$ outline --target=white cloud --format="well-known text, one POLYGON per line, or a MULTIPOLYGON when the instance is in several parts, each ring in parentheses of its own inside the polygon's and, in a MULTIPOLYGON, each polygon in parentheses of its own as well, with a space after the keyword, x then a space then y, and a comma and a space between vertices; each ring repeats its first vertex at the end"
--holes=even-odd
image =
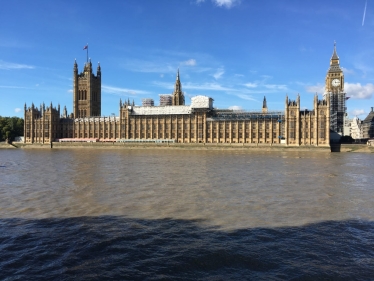
POLYGON ((195 66, 196 64, 196 60, 194 59, 190 59, 188 60, 183 62, 182 64, 188 66, 195 66))
POLYGON ((66 92, 73 93, 73 91, 74 90, 70 89, 66 92))
POLYGON ((344 67, 341 67, 341 68, 345 74, 354 74, 355 73, 354 70, 348 69, 344 67))
POLYGON ((273 77, 269 75, 262 75, 260 76, 264 79, 262 80, 265 81, 269 79, 272 79, 273 77))
POLYGON ((236 91, 235 89, 224 87, 222 85, 215 83, 194 84, 192 83, 185 83, 184 85, 183 83, 183 88, 187 89, 202 90, 221 91, 236 91))
POLYGON ((233 105, 235 106, 231 106, 227 109, 230 109, 235 111, 239 111, 243 110, 241 106, 239 106, 233 105))
POLYGON ((233 6, 237 4, 240 4, 241 0, 212 0, 213 2, 214 3, 219 7, 231 8, 233 6))
MULTIPOLYGON (((223 7, 228 8, 228 9, 237 4, 240 4, 241 0, 211 0, 215 5, 219 7, 223 7)), ((205 0, 196 0, 196 4, 200 4, 205 2, 205 0)))
POLYGON ((360 73, 363 77, 370 76, 372 76, 372 74, 374 70, 373 65, 370 61, 371 57, 372 59, 374 55, 374 51, 371 47, 362 52, 357 53, 354 59, 353 65, 356 72, 356 73, 360 73))
POLYGON ((216 71, 211 68, 216 69, 220 66, 216 60, 210 55, 205 53, 177 52, 172 50, 156 49, 150 53, 147 51, 142 57, 124 58, 119 62, 119 66, 132 72, 154 73, 167 75, 172 73, 175 74, 179 66, 181 74, 188 71, 193 68, 194 73, 196 73, 216 71))
POLYGON ((344 84, 345 88, 346 96, 351 98, 354 99, 369 99, 373 96, 374 90, 374 85, 370 83, 366 84, 367 85, 362 85, 359 83, 354 84, 346 83, 344 84))
POLYGON ((365 110, 361 109, 355 109, 351 111, 350 110, 350 115, 356 116, 363 115, 365 114, 365 110))
POLYGON ((245 94, 241 93, 236 94, 234 95, 242 99, 252 101, 258 101, 250 95, 245 94))
MULTIPOLYGON (((369 99, 373 96, 374 92, 374 85, 370 83, 366 84, 367 85, 362 85, 359 83, 354 84, 349 83, 345 83, 344 86, 346 94, 346 96, 351 98, 354 99, 369 99)), ((306 87, 306 91, 312 93, 324 93, 325 89, 324 85, 318 84, 316 85, 308 86, 306 87)))
POLYGON ((264 87, 268 89, 279 90, 286 91, 288 89, 286 85, 283 85, 279 84, 281 85, 273 84, 267 84, 263 86, 266 86, 264 87))
POLYGON ((269 84, 265 82, 273 77, 267 76, 262 76, 263 79, 260 81, 249 82, 244 84, 243 85, 248 88, 252 89, 256 88, 260 90, 261 88, 265 94, 266 93, 272 92, 272 93, 280 91, 287 91, 288 89, 287 85, 283 84, 269 84))
POLYGON ((256 83, 247 83, 243 85, 247 87, 250 88, 255 88, 259 85, 256 83))
POLYGON ((15 111, 17 113, 21 112, 21 108, 15 108, 14 112, 15 111))
POLYGON ((16 89, 28 89, 30 88, 26 87, 12 86, 0 85, 0 88, 16 89))
MULTIPOLYGON (((163 82, 157 81, 153 81, 153 84, 156 86, 166 89, 170 89, 170 90, 174 89, 174 84, 169 82, 163 82)), ((185 84, 183 83, 182 82, 182 86, 183 90, 185 88, 185 84)))
POLYGON ((177 68, 177 63, 167 63, 163 62, 147 61, 143 60, 133 59, 134 60, 129 60, 125 62, 125 63, 121 65, 126 69, 136 72, 151 73, 176 73, 178 66, 177 68))
POLYGON ((29 65, 22 64, 7 62, 3 62, 5 61, 0 60, 0 69, 10 70, 13 69, 33 69, 36 67, 29 65))
MULTIPOLYGON (((217 83, 207 83, 199 84, 187 82, 186 83, 182 83, 182 87, 183 89, 196 90, 218 91, 225 91, 230 92, 239 91, 236 89, 225 87, 217 83)), ((175 84, 171 83, 170 83, 155 81, 153 84, 160 87, 167 89, 173 89, 175 84)))
POLYGON ((106 85, 102 85, 102 91, 105 93, 119 95, 119 96, 130 95, 134 96, 138 95, 149 94, 149 92, 140 90, 136 90, 132 89, 122 88, 114 87, 106 85))
POLYGON ((316 93, 323 94, 325 90, 325 89, 324 85, 318 84, 317 85, 307 86, 306 89, 307 92, 315 94, 316 93))
POLYGON ((121 67, 134 72, 151 73, 168 74, 172 73, 176 74, 179 66, 194 66, 194 72, 198 73, 203 72, 209 71, 212 69, 209 67, 197 67, 197 59, 189 59, 185 61, 175 60, 171 60, 167 61, 168 59, 164 57, 164 61, 158 60, 153 61, 139 60, 138 59, 128 60, 124 63, 121 64, 121 67))
POLYGON ((307 47, 302 46, 301 48, 300 46, 300 51, 303 52, 312 52, 315 50, 311 49, 313 48, 307 47))
POLYGON ((219 70, 218 68, 215 74, 213 74, 213 76, 216 80, 220 79, 225 72, 223 68, 219 68, 219 70))

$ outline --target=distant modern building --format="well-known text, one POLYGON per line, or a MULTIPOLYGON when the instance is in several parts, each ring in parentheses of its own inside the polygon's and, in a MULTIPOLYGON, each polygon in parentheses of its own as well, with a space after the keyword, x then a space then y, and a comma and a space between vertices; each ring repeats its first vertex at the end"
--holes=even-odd
POLYGON ((346 112, 345 116, 344 121, 343 136, 350 136, 351 134, 351 126, 352 118, 351 120, 346 112))
POLYGON ((43 104, 38 108, 33 105, 24 108, 25 121, 24 134, 24 143, 50 143, 56 141, 108 141, 115 142, 169 141, 181 143, 231 143, 254 144, 283 144, 289 146, 330 146, 330 125, 338 132, 343 132, 345 106, 344 79, 334 45, 334 51, 330 63, 330 68, 326 77, 326 93, 323 100, 319 100, 317 95, 314 96, 313 110, 300 110, 300 95, 294 101, 285 96, 285 111, 272 111, 268 109, 266 98, 264 97, 262 109, 255 111, 238 111, 227 109, 216 109, 213 105, 213 99, 207 96, 198 96, 191 98, 191 105, 185 105, 185 99, 178 69, 173 93, 169 95, 160 95, 160 106, 155 106, 147 101, 146 106, 135 106, 134 102, 119 100, 119 116, 105 117, 101 116, 101 68, 98 64, 96 76, 92 72, 92 65, 90 61, 84 65, 83 72, 78 73, 78 64, 74 62, 73 75, 73 113, 69 115, 65 106, 61 115, 59 104, 56 108, 51 104, 47 107, 43 104), (334 105, 329 100, 333 99, 334 105))
POLYGON ((350 135, 356 142, 361 142, 361 141, 363 138, 362 121, 356 115, 351 121, 350 126, 351 130, 350 135))

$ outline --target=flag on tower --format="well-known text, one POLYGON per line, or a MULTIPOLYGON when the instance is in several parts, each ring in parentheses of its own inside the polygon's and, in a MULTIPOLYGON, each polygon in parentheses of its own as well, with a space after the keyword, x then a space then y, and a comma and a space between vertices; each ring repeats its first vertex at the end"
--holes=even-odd
POLYGON ((87 50, 86 54, 87 52, 87 64, 88 62, 88 43, 84 46, 83 50, 87 50))

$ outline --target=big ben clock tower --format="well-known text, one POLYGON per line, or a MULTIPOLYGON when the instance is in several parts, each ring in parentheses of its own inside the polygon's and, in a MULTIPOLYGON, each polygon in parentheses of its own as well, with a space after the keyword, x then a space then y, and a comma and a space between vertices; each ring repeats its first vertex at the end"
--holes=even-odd
POLYGON ((344 124, 346 112, 345 101, 346 103, 346 94, 344 91, 344 75, 342 70, 340 67, 339 58, 336 51, 336 45, 334 42, 334 47, 333 54, 330 60, 330 66, 326 75, 325 84, 325 92, 324 94, 325 100, 328 95, 330 99, 330 130, 335 132, 342 136, 344 135, 344 124))
POLYGON ((325 81, 325 86, 326 92, 332 92, 336 93, 340 92, 344 92, 344 75, 342 70, 340 67, 339 58, 336 51, 336 45, 334 42, 334 47, 333 54, 330 60, 330 67, 327 73, 325 81))

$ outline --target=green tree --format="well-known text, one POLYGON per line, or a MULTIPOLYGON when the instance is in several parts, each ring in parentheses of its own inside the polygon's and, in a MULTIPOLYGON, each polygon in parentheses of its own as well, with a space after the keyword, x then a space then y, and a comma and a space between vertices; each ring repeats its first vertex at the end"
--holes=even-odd
POLYGON ((24 125, 24 121, 22 118, 14 117, 4 117, 0 116, 0 141, 5 141, 8 137, 9 141, 13 141, 16 136, 23 136, 24 125))

